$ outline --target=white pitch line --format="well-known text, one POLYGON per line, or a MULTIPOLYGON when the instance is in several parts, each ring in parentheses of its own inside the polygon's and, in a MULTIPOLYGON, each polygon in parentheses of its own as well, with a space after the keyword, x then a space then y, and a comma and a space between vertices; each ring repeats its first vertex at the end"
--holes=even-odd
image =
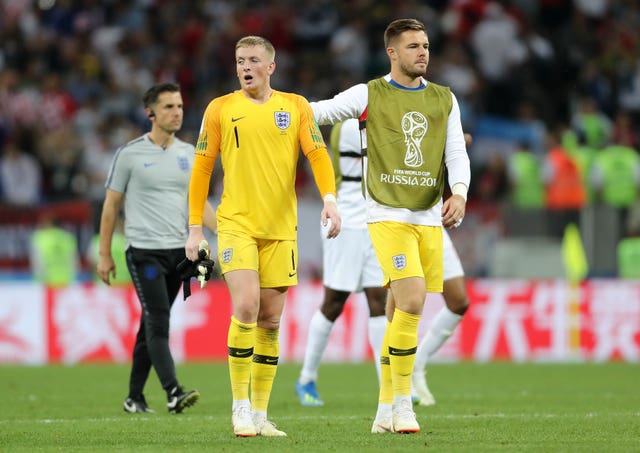
MULTIPOLYGON (((503 413, 457 414, 426 414, 427 419, 482 419, 555 418, 588 418, 611 417, 640 417, 640 412, 599 413, 595 412, 570 414, 564 413, 519 413, 515 414, 503 413)), ((161 416, 135 416, 129 417, 80 418, 74 419, 23 419, 19 420, 11 419, 0 419, 0 425, 13 424, 58 424, 83 422, 87 423, 124 422, 163 422, 168 418, 161 416)), ((364 418, 374 418, 350 415, 338 416, 308 415, 310 416, 274 416, 273 420, 360 420, 364 418)), ((191 422, 202 419, 216 421, 228 418, 228 414, 217 416, 193 417, 171 417, 172 422, 191 422)), ((421 418, 426 415, 418 412, 417 417, 421 418)))

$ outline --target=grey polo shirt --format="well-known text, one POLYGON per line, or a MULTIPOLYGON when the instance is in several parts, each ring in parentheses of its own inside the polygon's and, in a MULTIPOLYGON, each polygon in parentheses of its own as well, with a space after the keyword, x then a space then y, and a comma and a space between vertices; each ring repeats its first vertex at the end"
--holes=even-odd
POLYGON ((170 148, 164 149, 150 141, 146 133, 118 149, 113 159, 105 187, 124 194, 125 234, 127 245, 143 249, 170 249, 184 247, 188 234, 188 188, 194 157, 194 146, 176 138, 170 148))

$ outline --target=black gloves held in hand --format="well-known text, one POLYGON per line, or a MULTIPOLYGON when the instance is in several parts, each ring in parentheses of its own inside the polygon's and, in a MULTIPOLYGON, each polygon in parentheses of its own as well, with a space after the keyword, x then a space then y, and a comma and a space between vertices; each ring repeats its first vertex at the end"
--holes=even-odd
POLYGON ((183 289, 184 301, 191 295, 190 284, 190 278, 197 278, 200 282, 201 288, 204 288, 206 281, 210 280, 213 270, 215 264, 213 260, 209 259, 210 253, 208 249, 200 248, 199 253, 198 260, 192 261, 186 258, 178 264, 177 268, 180 278, 183 282, 183 289))

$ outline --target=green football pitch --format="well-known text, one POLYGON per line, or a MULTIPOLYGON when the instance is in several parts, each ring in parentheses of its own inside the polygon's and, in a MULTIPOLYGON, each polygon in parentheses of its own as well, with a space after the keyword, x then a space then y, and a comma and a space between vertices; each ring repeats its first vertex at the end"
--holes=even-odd
POLYGON ((636 364, 530 364, 488 363, 435 364, 429 367, 428 379, 438 405, 430 407, 415 407, 422 430, 418 435, 371 434, 370 430, 377 403, 377 383, 373 364, 323 364, 320 370, 319 391, 326 405, 316 408, 301 407, 292 389, 300 369, 299 364, 280 364, 272 395, 269 416, 289 436, 285 438, 234 438, 230 422, 231 399, 226 364, 191 363, 178 366, 178 373, 184 386, 200 389, 202 396, 198 404, 179 415, 168 415, 165 398, 153 371, 145 393, 156 414, 134 415, 123 413, 122 403, 127 391, 129 365, 95 365, 34 367, 0 366, 0 385, 3 397, 3 409, 0 413, 0 451, 89 451, 93 452, 134 451, 162 452, 167 451, 235 451, 252 449, 259 452, 312 451, 356 452, 371 451, 535 451, 590 451, 597 452, 640 451, 640 367, 636 364))

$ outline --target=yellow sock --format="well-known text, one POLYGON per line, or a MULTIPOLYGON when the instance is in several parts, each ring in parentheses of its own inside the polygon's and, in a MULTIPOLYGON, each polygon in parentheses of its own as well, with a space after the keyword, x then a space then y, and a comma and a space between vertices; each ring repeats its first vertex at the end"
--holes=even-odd
POLYGON ((239 321, 232 315, 228 333, 228 358, 229 370, 233 400, 249 400, 249 386, 251 362, 254 350, 256 323, 246 324, 239 321))
POLYGON ((386 404, 392 404, 393 400, 393 391, 389 358, 388 347, 389 342, 388 342, 391 323, 387 322, 382 344, 381 355, 377 360, 380 360, 381 370, 381 377, 379 395, 379 403, 386 404))
POLYGON ((276 373, 279 356, 279 344, 278 340, 279 330, 270 330, 258 327, 256 329, 256 339, 254 353, 251 366, 251 401, 253 410, 267 412, 271 392, 276 373))
POLYGON ((396 308, 393 317, 389 331, 389 353, 391 376, 394 396, 407 396, 411 394, 411 377, 413 369, 417 347, 418 327, 420 315, 412 314, 404 312, 396 308))

